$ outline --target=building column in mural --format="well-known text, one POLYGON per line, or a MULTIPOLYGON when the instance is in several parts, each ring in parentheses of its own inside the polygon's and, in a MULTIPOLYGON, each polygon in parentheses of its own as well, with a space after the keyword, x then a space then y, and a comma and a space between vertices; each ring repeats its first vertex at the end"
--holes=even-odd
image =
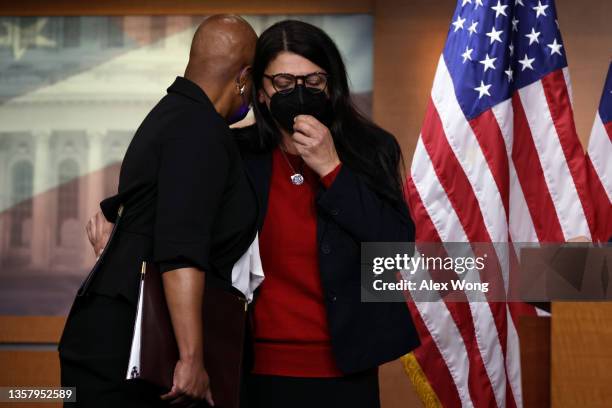
POLYGON ((36 269, 40 269, 49 268, 50 264, 51 221, 52 217, 50 212, 49 197, 50 193, 42 194, 50 184, 49 179, 51 177, 49 160, 50 150, 50 131, 46 130, 38 130, 33 134, 35 143, 34 154, 35 163, 34 170, 34 191, 40 194, 35 194, 32 199, 33 212, 32 217, 32 236, 38 237, 32 241, 31 252, 31 266, 36 269))

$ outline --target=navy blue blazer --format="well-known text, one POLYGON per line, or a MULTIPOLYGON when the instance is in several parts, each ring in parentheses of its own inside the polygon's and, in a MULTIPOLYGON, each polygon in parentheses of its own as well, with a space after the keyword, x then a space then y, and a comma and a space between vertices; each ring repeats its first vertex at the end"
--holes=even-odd
MULTIPOLYGON (((420 342, 406 303, 361 303, 360 259, 361 242, 401 242, 414 241, 415 229, 406 206, 396 209, 379 197, 348 166, 343 165, 331 186, 327 189, 321 188, 316 195, 317 217, 317 238, 319 249, 319 263, 333 353, 340 370, 347 374, 366 370, 398 358, 416 348, 420 342)), ((266 214, 272 167, 272 153, 254 153, 243 148, 241 150, 248 176, 255 188, 260 210, 258 224, 260 231, 266 214)))

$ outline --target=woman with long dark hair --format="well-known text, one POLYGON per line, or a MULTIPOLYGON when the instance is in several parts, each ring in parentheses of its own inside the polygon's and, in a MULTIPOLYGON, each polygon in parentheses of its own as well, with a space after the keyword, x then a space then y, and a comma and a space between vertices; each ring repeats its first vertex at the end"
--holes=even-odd
POLYGON ((258 41, 253 69, 255 125, 237 131, 248 172, 256 188, 260 205, 260 247, 265 279, 257 295, 253 312, 253 366, 247 382, 249 408, 302 407, 379 407, 377 367, 406 353, 418 345, 419 341, 406 305, 401 303, 362 303, 360 297, 360 243, 372 241, 414 241, 414 226, 409 216, 402 189, 402 155, 396 139, 358 112, 351 100, 345 67, 337 47, 327 34, 317 27, 303 22, 288 20, 275 24, 263 32, 258 41))

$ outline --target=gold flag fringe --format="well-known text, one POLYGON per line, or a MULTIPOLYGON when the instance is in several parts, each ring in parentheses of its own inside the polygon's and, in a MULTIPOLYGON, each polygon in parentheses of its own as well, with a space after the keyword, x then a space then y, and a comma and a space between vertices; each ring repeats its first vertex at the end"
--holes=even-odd
POLYGON ((400 358, 405 371, 412 383, 417 394, 426 408, 441 408, 442 405, 427 379, 413 353, 409 353, 400 358))

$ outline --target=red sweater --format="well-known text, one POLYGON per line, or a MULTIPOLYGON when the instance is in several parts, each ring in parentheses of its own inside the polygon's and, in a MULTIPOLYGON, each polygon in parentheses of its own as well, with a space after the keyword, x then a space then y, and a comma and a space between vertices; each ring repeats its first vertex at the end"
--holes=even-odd
POLYGON ((253 373, 260 374, 300 377, 334 377, 342 375, 335 362, 332 354, 318 261, 317 228, 317 217, 315 205, 315 193, 322 183, 324 187, 329 187, 339 171, 340 165, 325 177, 321 178, 304 164, 299 156, 287 155, 294 169, 303 173, 305 181, 301 186, 292 185, 290 177, 293 173, 278 147, 273 153, 272 173, 266 217, 260 235, 260 251, 265 278, 259 290, 254 310, 255 359, 253 373))

